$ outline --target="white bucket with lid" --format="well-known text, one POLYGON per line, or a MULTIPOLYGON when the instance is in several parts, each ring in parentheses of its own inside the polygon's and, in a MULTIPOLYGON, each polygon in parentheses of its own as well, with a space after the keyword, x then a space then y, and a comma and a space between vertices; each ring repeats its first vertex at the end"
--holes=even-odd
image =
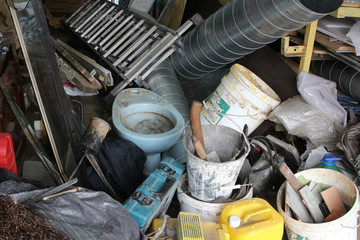
POLYGON ((272 110, 280 104, 280 98, 266 83, 253 73, 242 65, 235 64, 230 68, 230 72, 222 78, 221 83, 213 93, 205 100, 205 104, 202 109, 201 122, 204 126, 206 124, 227 126, 236 130, 242 130, 244 125, 247 124, 249 128, 249 134, 259 126, 267 117, 272 110))

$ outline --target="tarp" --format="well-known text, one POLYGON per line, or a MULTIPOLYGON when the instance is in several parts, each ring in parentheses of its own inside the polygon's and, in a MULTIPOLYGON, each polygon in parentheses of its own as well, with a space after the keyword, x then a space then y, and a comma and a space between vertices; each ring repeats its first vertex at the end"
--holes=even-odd
POLYGON ((13 180, 8 180, 0 183, 0 194, 8 195, 13 199, 28 206, 27 208, 35 215, 44 217, 52 222, 54 227, 62 231, 74 239, 79 240, 113 240, 140 240, 147 239, 139 229, 136 222, 122 205, 107 194, 103 192, 89 190, 85 189, 80 192, 67 194, 44 201, 30 203, 32 198, 49 190, 51 188, 42 189, 38 189, 31 184, 22 182, 17 182, 13 180))

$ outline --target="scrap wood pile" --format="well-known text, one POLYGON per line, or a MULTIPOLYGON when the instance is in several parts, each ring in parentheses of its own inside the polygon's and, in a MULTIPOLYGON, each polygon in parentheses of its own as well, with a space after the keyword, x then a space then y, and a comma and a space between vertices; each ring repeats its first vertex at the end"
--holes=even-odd
POLYGON ((286 186, 285 201, 285 213, 289 216, 302 222, 307 223, 321 223, 335 220, 345 215, 348 211, 335 186, 332 186, 307 180, 304 177, 300 176, 299 181, 306 182, 300 189, 296 189, 293 187, 293 183, 288 182, 286 186))
POLYGON ((24 205, 16 202, 6 196, 0 196, 0 240, 11 239, 16 239, 39 240, 45 239, 48 240, 66 240, 70 238, 60 231, 48 224, 43 223, 38 217, 27 210, 24 205))

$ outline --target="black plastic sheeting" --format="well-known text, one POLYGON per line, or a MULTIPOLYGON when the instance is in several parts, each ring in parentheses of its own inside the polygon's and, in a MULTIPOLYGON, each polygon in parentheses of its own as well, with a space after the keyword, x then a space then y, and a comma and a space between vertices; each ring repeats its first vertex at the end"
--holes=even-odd
MULTIPOLYGON (((86 189, 80 192, 67 194, 57 197, 52 198, 48 200, 31 203, 32 198, 49 190, 49 188, 45 189, 38 189, 30 183, 20 182, 16 182, 20 179, 2 181, 0 184, 0 194, 7 195, 13 199, 28 206, 27 208, 34 214, 38 216, 43 216, 52 222, 54 227, 62 231, 68 235, 73 239, 78 240, 96 240, 100 239, 113 240, 145 240, 146 238, 139 229, 136 222, 122 205, 103 192, 99 192, 91 191, 86 189)), ((0 175, 4 175, 4 171, 0 171, 0 175)))

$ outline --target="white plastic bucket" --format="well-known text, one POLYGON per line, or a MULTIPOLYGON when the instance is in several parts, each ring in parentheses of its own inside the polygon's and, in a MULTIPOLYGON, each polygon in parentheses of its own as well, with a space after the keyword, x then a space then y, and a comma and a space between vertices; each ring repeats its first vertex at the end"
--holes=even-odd
POLYGON ((229 74, 223 77, 218 87, 205 101, 205 105, 202 109, 201 123, 204 125, 207 124, 228 126, 236 130, 243 129, 244 124, 247 124, 249 128, 249 134, 254 130, 266 119, 268 115, 274 108, 280 104, 280 98, 268 85, 252 72, 243 66, 235 63, 230 69, 229 74))
MULTIPOLYGON (((199 214, 201 220, 204 221, 215 222, 219 222, 220 216, 223 209, 230 202, 224 203, 210 203, 201 201, 189 195, 187 185, 186 187, 187 175, 188 174, 184 173, 181 178, 177 190, 177 196, 180 203, 180 211, 184 212, 193 213, 199 214)), ((248 199, 253 197, 253 188, 250 188, 244 197, 233 202, 235 202, 244 199, 248 199)))
POLYGON ((356 186, 352 181, 352 180, 343 174, 333 170, 325 169, 315 168, 300 172, 294 175, 297 177, 302 176, 307 179, 320 183, 331 185, 336 187, 344 203, 352 208, 343 216, 333 221, 322 223, 303 223, 292 218, 285 214, 283 210, 284 199, 285 183, 280 187, 277 196, 277 207, 285 222, 285 229, 289 240, 295 239, 312 240, 337 240, 341 239, 352 240, 357 240, 357 223, 358 215, 357 213, 359 205, 359 192, 356 186))
POLYGON ((215 162, 211 162, 201 159, 194 155, 195 153, 194 147, 191 139, 192 133, 190 129, 187 129, 183 138, 183 143, 187 158, 187 169, 189 181, 189 190, 193 196, 203 201, 213 201, 220 198, 228 198, 233 190, 220 190, 219 187, 234 185, 237 179, 244 162, 245 158, 248 154, 250 150, 250 146, 246 138, 243 133, 224 126, 217 126, 207 125, 202 127, 205 149, 207 153, 214 151, 217 153, 221 161, 220 163, 215 162), (231 160, 241 148, 243 150, 236 160, 231 160))

